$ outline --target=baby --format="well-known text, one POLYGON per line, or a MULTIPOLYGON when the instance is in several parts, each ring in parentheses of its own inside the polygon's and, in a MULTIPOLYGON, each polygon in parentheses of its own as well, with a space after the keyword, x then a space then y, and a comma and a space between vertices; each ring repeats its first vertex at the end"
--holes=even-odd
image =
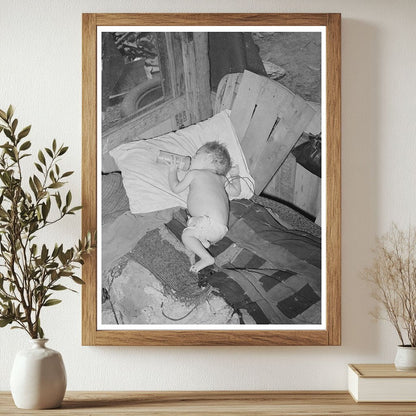
POLYGON ((182 241, 185 247, 197 255, 201 259, 191 266, 190 271, 197 273, 202 269, 214 263, 214 259, 207 250, 211 243, 215 243, 222 239, 228 231, 229 196, 239 196, 241 188, 238 166, 231 168, 231 158, 226 147, 218 142, 209 142, 198 149, 191 162, 190 169, 182 180, 178 181, 177 172, 178 168, 173 164, 169 167, 169 185, 173 192, 180 193, 189 187, 187 206, 190 216, 187 225, 182 234, 182 241), (231 176, 230 181, 225 176, 229 171, 231 176))

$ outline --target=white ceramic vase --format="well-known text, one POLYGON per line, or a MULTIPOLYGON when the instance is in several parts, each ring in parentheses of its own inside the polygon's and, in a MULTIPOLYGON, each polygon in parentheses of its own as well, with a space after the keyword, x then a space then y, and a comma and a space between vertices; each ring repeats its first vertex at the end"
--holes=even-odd
POLYGON ((60 353, 45 346, 47 339, 31 339, 31 349, 18 352, 16 355, 11 374, 10 385, 13 398, 16 406, 23 409, 47 409, 59 407, 63 399, 66 389, 66 374, 64 364, 60 353))
POLYGON ((406 346, 398 346, 396 355, 394 363, 397 370, 402 371, 416 371, 416 347, 406 346))

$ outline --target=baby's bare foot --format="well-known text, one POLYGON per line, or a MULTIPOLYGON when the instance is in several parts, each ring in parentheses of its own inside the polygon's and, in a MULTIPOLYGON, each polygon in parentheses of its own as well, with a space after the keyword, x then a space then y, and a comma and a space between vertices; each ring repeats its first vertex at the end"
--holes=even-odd
POLYGON ((215 263, 215 261, 213 257, 209 257, 211 258, 205 258, 200 260, 191 266, 190 271, 196 273, 197 273, 204 268, 215 263))

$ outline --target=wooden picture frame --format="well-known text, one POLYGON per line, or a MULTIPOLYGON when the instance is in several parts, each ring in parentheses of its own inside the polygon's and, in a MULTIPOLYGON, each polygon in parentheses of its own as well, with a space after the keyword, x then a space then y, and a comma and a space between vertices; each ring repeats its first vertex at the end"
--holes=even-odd
MULTIPOLYGON (((82 273, 85 284, 82 291, 82 345, 184 345, 188 346, 253 345, 321 345, 341 345, 341 302, 340 283, 341 261, 341 204, 340 136, 341 102, 340 98, 341 32, 341 15, 334 13, 310 14, 105 14, 83 14, 82 77, 83 88, 82 105, 82 164, 83 168, 82 195, 83 214, 82 221, 83 233, 97 229, 97 49, 97 27, 102 26, 160 26, 161 31, 167 26, 247 26, 319 26, 325 28, 326 38, 326 208, 326 240, 326 282, 325 293, 326 307, 325 328, 317 330, 300 329, 280 330, 230 330, 226 329, 222 330, 99 330, 97 324, 97 252, 85 261, 82 273)), ((204 102, 198 111, 204 112, 204 102)))

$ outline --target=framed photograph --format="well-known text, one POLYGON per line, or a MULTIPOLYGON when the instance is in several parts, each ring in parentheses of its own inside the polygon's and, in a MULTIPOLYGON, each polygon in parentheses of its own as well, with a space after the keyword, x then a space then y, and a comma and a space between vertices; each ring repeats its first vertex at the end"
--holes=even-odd
POLYGON ((83 265, 82 322, 82 343, 90 345, 340 345, 340 223, 340 14, 83 14, 83 182, 82 186, 83 232, 97 229, 97 251, 83 265))

